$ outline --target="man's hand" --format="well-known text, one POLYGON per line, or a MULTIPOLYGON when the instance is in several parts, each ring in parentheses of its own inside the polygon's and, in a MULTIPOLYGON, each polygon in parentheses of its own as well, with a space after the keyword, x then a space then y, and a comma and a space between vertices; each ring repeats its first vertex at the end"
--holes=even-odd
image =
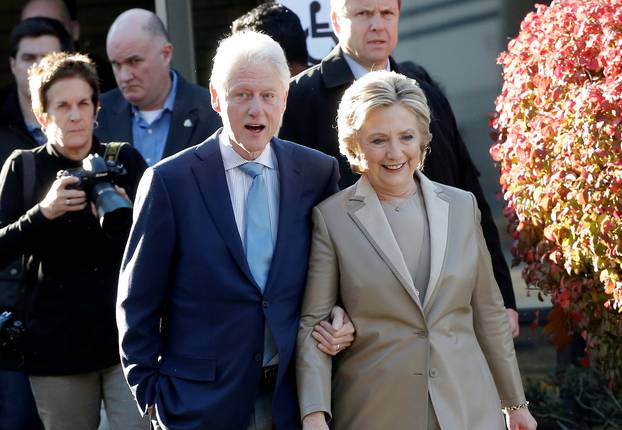
POLYGON ((323 352, 331 356, 335 356, 341 351, 350 346, 354 340, 355 328, 344 310, 340 306, 335 306, 331 311, 331 316, 332 324, 327 321, 322 321, 314 327, 312 335, 315 340, 319 342, 317 346, 323 352))
POLYGON ((519 322, 519 315, 517 311, 513 309, 510 308, 506 308, 505 310, 508 318, 511 329, 513 339, 514 338, 515 338, 519 335, 520 331, 519 322))
POLYGON ((306 415, 303 419, 303 430, 327 430, 329 429, 327 425, 325 417, 323 412, 316 412, 306 415))

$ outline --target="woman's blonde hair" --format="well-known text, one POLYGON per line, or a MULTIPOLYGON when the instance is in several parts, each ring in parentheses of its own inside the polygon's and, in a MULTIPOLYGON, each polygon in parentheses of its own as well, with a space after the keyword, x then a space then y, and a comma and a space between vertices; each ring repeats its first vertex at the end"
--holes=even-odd
POLYGON ((398 103, 415 115, 416 126, 422 137, 421 148, 421 157, 418 169, 422 168, 426 153, 432 136, 429 130, 430 120, 430 112, 425 95, 416 81, 398 73, 385 71, 376 71, 367 74, 353 83, 345 92, 338 108, 337 119, 339 147, 340 151, 348 160, 353 171, 363 174, 367 169, 367 162, 357 142, 357 134, 362 127, 368 114, 375 109, 389 107, 398 103))

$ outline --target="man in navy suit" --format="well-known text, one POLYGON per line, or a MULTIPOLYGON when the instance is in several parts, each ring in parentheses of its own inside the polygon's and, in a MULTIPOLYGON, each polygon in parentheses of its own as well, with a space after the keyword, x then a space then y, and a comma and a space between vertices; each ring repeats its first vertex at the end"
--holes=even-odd
POLYGON ((206 101, 210 97, 207 89, 187 82, 179 73, 170 68, 173 54, 173 46, 169 41, 167 32, 162 22, 153 12, 142 9, 130 9, 117 17, 107 34, 106 49, 119 88, 103 94, 100 98, 101 109, 98 115, 99 125, 94 132, 101 141, 125 141, 131 143, 143 156, 150 166, 163 158, 201 142, 219 128, 222 122, 206 101))
POLYGON ((311 228, 310 214, 312 207, 338 190, 339 168, 335 159, 318 151, 276 138, 286 104, 289 75, 287 62, 280 46, 266 35, 249 32, 236 34, 222 41, 216 53, 210 83, 212 108, 220 114, 224 127, 199 145, 183 151, 149 168, 141 181, 135 205, 135 218, 122 265, 119 288, 117 320, 119 328, 122 361, 126 376, 141 411, 152 414, 161 429, 300 429, 293 362, 301 301, 305 285, 311 228))

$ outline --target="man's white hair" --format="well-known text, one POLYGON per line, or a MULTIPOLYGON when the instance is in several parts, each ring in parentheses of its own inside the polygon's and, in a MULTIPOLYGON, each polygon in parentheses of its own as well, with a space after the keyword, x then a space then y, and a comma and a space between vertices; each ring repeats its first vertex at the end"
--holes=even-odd
POLYGON ((273 66, 279 79, 282 83, 284 89, 288 88, 290 77, 289 67, 283 50, 280 45, 267 35, 259 32, 248 31, 234 34, 220 41, 219 45, 213 60, 213 65, 209 83, 218 90, 227 92, 229 87, 229 81, 233 71, 244 65, 252 65, 273 66))

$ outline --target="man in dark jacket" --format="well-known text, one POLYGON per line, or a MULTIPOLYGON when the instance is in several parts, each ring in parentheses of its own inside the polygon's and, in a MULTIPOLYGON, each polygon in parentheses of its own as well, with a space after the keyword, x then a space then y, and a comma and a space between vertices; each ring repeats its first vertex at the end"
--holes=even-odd
POLYGON ((59 21, 52 19, 40 17, 26 19, 15 26, 10 35, 11 54, 10 59, 10 68, 15 80, 14 84, 3 90, 0 96, 0 163, 3 163, 14 149, 29 149, 44 143, 45 139, 32 111, 30 95, 28 84, 28 69, 48 53, 58 51, 72 51, 74 46, 70 36, 59 21))
POLYGON ((418 81, 425 93, 432 113, 430 154, 425 159, 424 173, 432 180, 472 192, 476 197, 481 214, 481 223, 488 248, 491 254, 495 278, 500 287, 514 336, 518 335, 518 317, 510 273, 502 252, 498 233, 478 179, 479 174, 459 133, 451 107, 441 91, 421 78, 421 73, 413 73, 413 67, 400 67, 390 55, 397 44, 400 9, 400 0, 332 0, 331 5, 331 22, 340 43, 320 63, 295 77, 290 85, 287 107, 279 137, 312 147, 339 159, 341 178, 339 187, 344 188, 354 183, 358 177, 350 168, 345 157, 340 154, 337 136, 336 121, 337 108, 344 91, 358 78, 372 70, 390 70, 403 73, 418 81))
POLYGON ((233 34, 245 31, 257 31, 268 35, 280 45, 284 51, 289 65, 290 73, 294 76, 308 68, 309 64, 308 57, 308 52, 306 44, 306 35, 299 18, 294 12, 285 6, 275 1, 268 1, 257 6, 243 15, 234 20, 231 26, 231 32, 233 34))
POLYGON ((107 35, 107 52, 119 88, 103 94, 100 100, 101 108, 98 118, 99 126, 94 132, 103 141, 128 141, 143 155, 149 166, 162 159, 201 142, 221 126, 221 120, 209 105, 210 95, 208 89, 186 82, 181 75, 170 68, 173 52, 173 48, 163 24, 154 13, 141 9, 130 9, 116 18, 107 35))
POLYGON ((116 88, 115 79, 109 62, 94 52, 85 52, 86 45, 80 43, 80 24, 77 18, 77 6, 75 0, 28 0, 22 5, 21 20, 34 17, 45 17, 54 19, 60 21, 72 38, 76 50, 87 54, 96 65, 97 71, 100 81, 100 88, 102 92, 108 91, 116 88))

